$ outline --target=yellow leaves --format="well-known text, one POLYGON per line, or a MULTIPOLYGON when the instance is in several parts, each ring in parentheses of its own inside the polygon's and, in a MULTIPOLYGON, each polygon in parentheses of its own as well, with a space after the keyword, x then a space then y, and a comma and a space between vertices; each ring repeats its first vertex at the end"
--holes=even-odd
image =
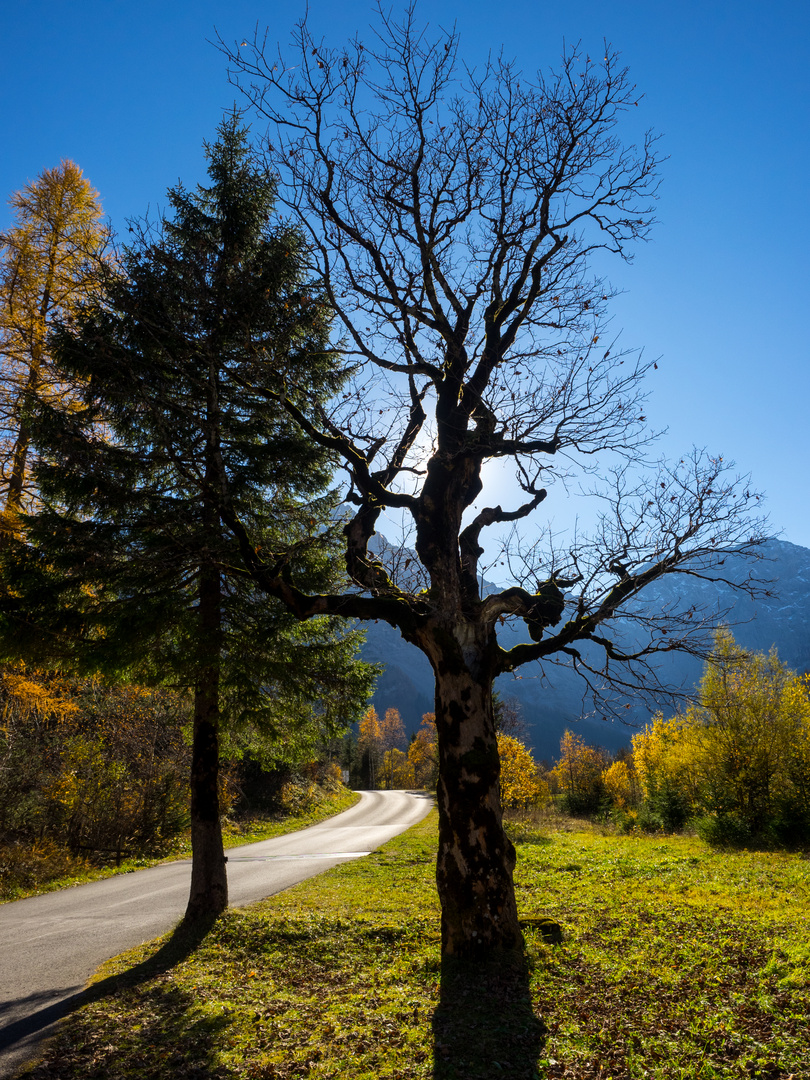
POLYGON ((580 736, 566 730, 560 743, 561 757, 550 774, 551 781, 563 791, 568 809, 576 813, 590 813, 596 811, 604 795, 603 772, 609 763, 605 751, 600 748, 586 745, 580 736))
POLYGON ((0 424, 4 432, 0 445, 0 463, 5 484, 5 504, 8 510, 21 507, 28 486, 28 437, 21 432, 22 407, 28 395, 67 403, 72 390, 47 353, 47 336, 55 321, 70 323, 79 305, 94 292, 105 257, 109 230, 103 225, 99 197, 75 163, 65 160, 56 168, 47 170, 9 199, 16 221, 2 236, 0 266, 0 424))
POLYGON ((75 703, 63 697, 58 690, 54 691, 50 683, 39 681, 25 674, 25 667, 21 664, 16 667, 7 667, 0 676, 3 693, 3 718, 12 710, 20 710, 25 713, 34 714, 41 718, 53 717, 63 719, 67 716, 77 713, 78 707, 75 703))
POLYGON ((23 354, 26 362, 31 360, 30 350, 36 341, 41 341, 54 317, 67 318, 88 295, 96 281, 108 234, 101 221, 102 215, 98 192, 94 190, 75 163, 64 160, 58 168, 45 170, 37 179, 10 198, 17 222, 3 236, 4 257, 0 277, 0 329, 23 354))
POLYGON ((662 773, 669 748, 677 742, 680 729, 680 722, 676 717, 666 721, 660 712, 653 718, 652 722, 636 735, 632 736, 633 760, 644 797, 648 797, 654 782, 654 778, 662 773))
POLYGON ((624 760, 617 760, 602 772, 602 779, 606 793, 613 803, 622 809, 627 810, 636 803, 636 786, 635 777, 632 770, 624 760))
POLYGON ((734 815, 753 833, 766 828, 769 820, 793 821, 810 820, 810 698, 807 679, 795 675, 781 664, 775 654, 752 654, 740 648, 726 629, 716 634, 715 647, 701 682, 699 701, 680 716, 666 720, 659 714, 645 730, 633 737, 633 758, 645 799, 664 792, 675 793, 691 813, 734 815))
POLYGON ((365 712, 359 723, 359 735, 358 742, 361 749, 378 748, 381 737, 381 732, 378 715, 375 708, 371 706, 365 712))
POLYGON ((422 718, 422 725, 411 742, 408 749, 408 760, 413 772, 413 787, 424 790, 431 790, 435 789, 438 772, 438 753, 435 717, 434 713, 425 713, 422 718))
POLYGON ((499 733, 497 739, 501 768, 500 784, 502 806, 523 808, 533 805, 538 805, 548 800, 549 796, 548 787, 538 774, 537 766, 528 748, 516 738, 499 733))
POLYGON ((398 748, 394 747, 383 754, 382 774, 389 789, 406 789, 415 787, 415 773, 414 766, 407 755, 398 748))

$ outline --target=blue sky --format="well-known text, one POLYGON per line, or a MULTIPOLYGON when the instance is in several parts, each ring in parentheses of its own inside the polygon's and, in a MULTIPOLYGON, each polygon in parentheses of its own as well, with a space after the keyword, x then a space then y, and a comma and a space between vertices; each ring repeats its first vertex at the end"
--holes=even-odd
MULTIPOLYGON (((463 58, 473 64, 501 45, 528 72, 555 64, 566 40, 598 53, 605 38, 619 50, 644 98, 632 121, 660 132, 666 161, 653 240, 639 249, 633 265, 613 264, 608 276, 624 293, 615 304, 614 328, 623 328, 622 341, 660 359, 647 412, 654 426, 669 429, 661 450, 676 456, 693 444, 735 460, 766 496, 774 534, 810 547, 808 408, 810 397, 807 301, 810 255, 807 200, 810 163, 810 4, 807 0, 638 2, 630 0, 548 3, 520 0, 501 5, 472 0, 461 7, 443 1, 418 6, 420 17, 436 25, 458 24, 463 58)), ((164 204, 165 189, 181 178, 188 186, 204 178, 202 140, 211 138, 223 111, 239 99, 227 80, 225 59, 210 42, 218 31, 226 41, 239 41, 269 26, 269 41, 285 41, 305 4, 199 0, 18 0, 0 15, 3 64, 0 70, 0 200, 64 157, 74 159, 97 189, 115 228, 164 204)), ((310 24, 330 45, 367 30, 374 11, 366 0, 309 0, 310 24)), ((9 223, 7 208, 1 205, 0 229, 9 223)))

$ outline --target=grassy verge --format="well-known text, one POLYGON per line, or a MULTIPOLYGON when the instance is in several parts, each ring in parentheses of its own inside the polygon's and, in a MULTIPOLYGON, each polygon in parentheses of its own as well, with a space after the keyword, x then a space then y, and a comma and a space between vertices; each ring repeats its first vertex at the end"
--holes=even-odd
POLYGON ((101 970, 97 1000, 69 1017, 44 1063, 25 1074, 32 1080, 176 1078, 295 1080, 302 1078, 489 1080, 496 1076, 618 1080, 805 1079, 810 1059, 810 862, 798 855, 713 852, 696 839, 615 836, 592 830, 550 832, 526 822, 513 827, 518 846, 517 886, 521 916, 551 915, 564 926, 564 944, 550 946, 528 925, 526 967, 513 978, 494 971, 441 969, 434 874, 435 814, 372 856, 342 866, 249 909, 228 912, 202 941, 185 945, 165 939, 118 957, 101 970), (521 979, 528 1003, 528 1011, 513 993, 521 979))
MULTIPOLYGON (((117 866, 94 866, 91 862, 47 841, 28 847, 6 845, 0 847, 0 903, 56 890, 178 859, 191 857, 190 833, 185 833, 157 856, 145 854, 126 858, 117 866)), ((301 829, 326 819, 354 805, 360 796, 345 789, 340 791, 323 791, 305 807, 282 817, 264 818, 258 817, 240 821, 224 820, 223 825, 223 840, 226 848, 252 843, 301 829)))

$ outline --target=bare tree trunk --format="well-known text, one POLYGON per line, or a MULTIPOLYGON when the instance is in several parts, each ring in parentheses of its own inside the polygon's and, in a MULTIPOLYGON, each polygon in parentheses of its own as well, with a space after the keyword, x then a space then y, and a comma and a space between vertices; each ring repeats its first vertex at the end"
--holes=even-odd
POLYGON ((39 391, 45 337, 51 311, 51 302, 56 271, 58 236, 53 236, 48 257, 48 267, 38 313, 39 317, 38 330, 35 326, 29 363, 29 371, 25 388, 21 393, 16 406, 19 418, 19 426, 12 457, 12 466, 5 507, 5 528, 0 533, 6 537, 13 527, 13 519, 19 514, 28 466, 28 456, 30 445, 30 428, 22 413, 29 397, 39 391))
POLYGON ((497 950, 519 950, 523 939, 519 928, 513 880, 515 848, 504 832, 500 793, 500 767, 492 704, 491 678, 476 679, 459 657, 447 657, 436 668, 435 707, 440 761, 437 794, 439 817, 439 848, 437 860, 437 884, 442 910, 442 953, 447 956, 481 956, 497 950))
MULTIPOLYGON (((228 896, 226 865, 221 830, 218 782, 219 778, 219 656, 201 671, 195 690, 191 780, 192 880, 185 921, 190 922, 217 915, 227 908, 228 896)), ((212 645, 219 638, 220 620, 220 584, 218 571, 207 566, 202 572, 199 607, 200 630, 203 640, 212 645)))
POLYGON ((18 513, 21 507, 23 490, 30 439, 30 433, 27 423, 21 421, 12 456, 12 467, 9 481, 5 511, 7 515, 18 513))
POLYGON ((18 518, 22 505, 23 492, 28 468, 28 458, 30 443, 30 426, 21 414, 27 397, 37 391, 39 384, 40 357, 35 353, 25 389, 20 395, 17 405, 17 411, 19 418, 19 426, 11 457, 12 465, 7 488, 5 508, 2 517, 2 526, 0 530, 0 544, 4 543, 18 531, 18 518))

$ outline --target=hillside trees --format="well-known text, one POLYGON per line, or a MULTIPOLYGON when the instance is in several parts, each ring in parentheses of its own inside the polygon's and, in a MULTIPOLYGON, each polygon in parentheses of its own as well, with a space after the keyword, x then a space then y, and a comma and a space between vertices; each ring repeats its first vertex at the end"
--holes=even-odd
POLYGON ((156 229, 142 228, 116 267, 106 269, 102 292, 53 335, 52 347, 60 367, 83 389, 70 410, 44 402, 32 419, 42 459, 37 474, 44 506, 28 523, 25 545, 7 558, 22 600, 10 610, 8 628, 29 654, 61 644, 72 665, 131 672, 189 689, 194 694, 191 781, 192 883, 186 919, 219 912, 228 904, 217 786, 222 718, 288 734, 296 717, 319 726, 324 738, 350 722, 370 691, 371 671, 355 660, 356 635, 323 618, 301 626, 283 606, 268 601, 246 572, 234 540, 219 524, 218 501, 223 490, 277 572, 293 586, 317 591, 335 588, 329 451, 313 444, 274 402, 251 388, 258 371, 262 388, 301 385, 309 406, 335 394, 343 381, 328 345, 329 315, 303 267, 303 238, 295 228, 270 225, 275 186, 254 165, 238 113, 221 123, 216 142, 207 148, 210 185, 190 192, 180 185, 168 191, 173 214, 156 229))
POLYGON ((320 276, 355 370, 339 396, 327 405, 309 402, 293 376, 281 387, 264 385, 258 367, 250 386, 284 407, 310 439, 341 458, 352 516, 344 528, 346 564, 353 588, 320 595, 295 586, 266 555, 219 472, 222 516, 240 542, 241 556, 258 584, 304 620, 326 613, 386 621, 426 654, 435 674, 435 714, 439 746, 437 882, 442 906, 443 954, 466 957, 520 946, 512 876, 515 850, 503 832, 492 679, 534 661, 571 663, 597 691, 612 685, 623 692, 647 684, 650 657, 662 649, 704 650, 708 617, 684 605, 643 604, 643 589, 667 573, 722 578, 724 553, 755 550, 761 534, 748 516, 756 498, 721 458, 692 453, 673 466, 643 468, 650 436, 645 420, 642 380, 654 365, 618 348, 603 330, 610 289, 592 272, 610 253, 626 259, 651 226, 658 164, 653 138, 645 136, 639 148, 623 142, 622 116, 638 104, 638 93, 613 52, 594 58, 569 50, 558 72, 529 78, 498 56, 475 70, 460 64, 456 32, 422 32, 410 6, 400 24, 381 13, 373 42, 330 48, 299 23, 290 52, 271 52, 261 38, 228 51, 233 79, 271 124, 264 150, 284 208, 308 235, 311 272, 320 276), (603 513, 592 537, 566 549, 515 532, 509 559, 514 585, 482 593, 484 536, 516 529, 574 480, 598 469, 607 480, 603 513), (377 558, 370 542, 385 513, 404 519, 416 557, 377 558), (503 622, 523 624, 528 641, 505 648, 497 636, 503 622), (513 465, 515 498, 506 502, 503 465, 513 465), (495 483, 498 495, 485 499, 485 483, 495 483))
POLYGON ((9 531, 15 531, 18 512, 29 505, 32 491, 30 429, 26 414, 32 399, 68 402, 76 389, 63 371, 55 364, 46 337, 57 320, 68 321, 78 305, 90 296, 97 283, 108 240, 98 195, 76 164, 65 159, 57 168, 47 169, 9 199, 15 222, 0 238, 0 503, 0 542, 9 531))

